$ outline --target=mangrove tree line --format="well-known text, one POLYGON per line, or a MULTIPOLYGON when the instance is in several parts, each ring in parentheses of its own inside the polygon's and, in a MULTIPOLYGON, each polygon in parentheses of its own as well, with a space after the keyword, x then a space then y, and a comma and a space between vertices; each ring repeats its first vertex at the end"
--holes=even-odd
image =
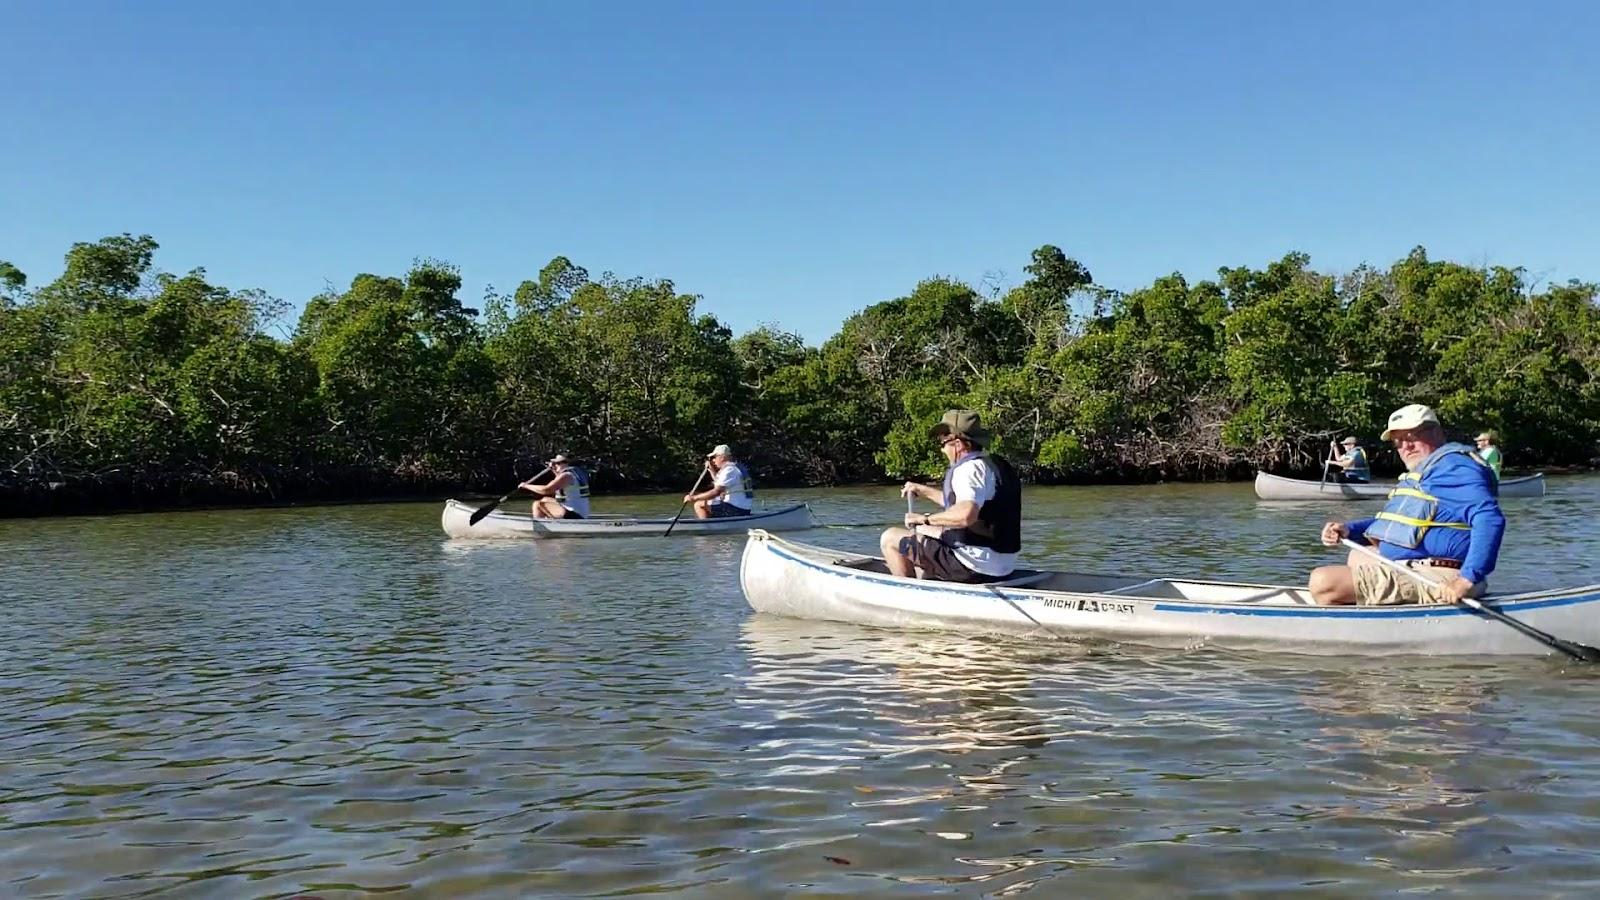
POLYGON ((1432 261, 1420 247, 1388 267, 1334 275, 1314 271, 1306 254, 1292 253, 1259 269, 1229 266, 1197 284, 1173 274, 1128 294, 1101 288, 1084 265, 1052 245, 1035 249, 1020 285, 987 291, 938 276, 852 316, 820 347, 773 326, 737 336, 668 280, 594 275, 561 256, 508 294, 490 291, 478 310, 462 304, 459 271, 443 261, 420 259, 404 275, 357 275, 346 289, 312 297, 290 328, 287 304, 260 292, 213 285, 203 269, 176 276, 153 269, 154 239, 124 234, 70 247, 61 277, 34 288, 15 266, 0 261, 0 502, 9 513, 115 506, 368 496, 472 488, 500 491, 559 450, 590 461, 598 488, 683 487, 710 443, 732 442, 768 483, 833 483, 932 474, 940 469, 925 430, 946 406, 979 408, 1018 467, 1036 481, 1198 479, 1244 475, 1254 468, 1314 473, 1329 438, 1352 432, 1376 449, 1379 424, 1394 406, 1417 401, 1432 403, 1458 434, 1495 427, 1516 464, 1590 463, 1600 436, 1600 314, 1594 284, 1532 285, 1523 270, 1432 261))

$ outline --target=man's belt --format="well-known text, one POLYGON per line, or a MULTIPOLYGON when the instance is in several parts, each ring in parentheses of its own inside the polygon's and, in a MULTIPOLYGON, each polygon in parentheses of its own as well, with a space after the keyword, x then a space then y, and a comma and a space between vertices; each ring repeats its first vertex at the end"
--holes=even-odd
POLYGON ((1463 566, 1463 561, 1454 559, 1444 558, 1424 558, 1422 559, 1415 559, 1408 561, 1413 567, 1423 565, 1439 568, 1459 569, 1463 566))

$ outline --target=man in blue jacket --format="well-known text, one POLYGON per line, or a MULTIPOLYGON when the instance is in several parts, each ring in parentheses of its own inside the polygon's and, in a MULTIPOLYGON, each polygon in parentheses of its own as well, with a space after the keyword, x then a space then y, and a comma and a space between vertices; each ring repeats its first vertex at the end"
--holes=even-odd
POLYGON ((1328 521, 1321 531, 1322 543, 1333 547, 1346 537, 1374 545, 1382 556, 1402 562, 1435 585, 1424 589, 1418 582, 1353 550, 1345 565, 1319 567, 1310 574, 1309 588, 1317 603, 1327 605, 1347 604, 1382 605, 1413 603, 1453 603, 1465 596, 1480 597, 1486 589, 1486 579, 1495 566, 1506 523, 1498 502, 1498 483, 1489 467, 1466 445, 1448 442, 1434 409, 1417 403, 1393 412, 1381 439, 1392 441, 1408 468, 1377 517, 1344 523, 1328 521))

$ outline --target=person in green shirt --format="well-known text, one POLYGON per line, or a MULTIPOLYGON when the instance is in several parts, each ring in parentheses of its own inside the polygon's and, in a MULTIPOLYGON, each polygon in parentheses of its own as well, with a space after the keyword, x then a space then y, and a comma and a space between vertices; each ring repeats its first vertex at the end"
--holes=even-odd
POLYGON ((1493 429, 1480 433, 1475 440, 1478 455, 1492 470, 1497 480, 1501 477, 1502 454, 1498 446, 1499 436, 1493 429))

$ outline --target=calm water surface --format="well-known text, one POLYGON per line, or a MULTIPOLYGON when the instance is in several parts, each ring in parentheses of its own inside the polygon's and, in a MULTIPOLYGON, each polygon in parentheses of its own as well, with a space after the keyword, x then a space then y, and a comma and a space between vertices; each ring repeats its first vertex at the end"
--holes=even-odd
MULTIPOLYGON (((1600 889, 1600 675, 1550 659, 1326 658, 1006 640, 882 631, 753 615, 737 590, 738 538, 463 543, 443 538, 436 503, 0 522, 0 897, 601 896, 654 892, 696 896, 1265 896, 1303 887, 1325 897, 1427 892, 1486 897, 1594 896, 1600 889)), ((1029 560, 1097 570, 1302 582, 1308 567, 1335 559, 1314 538, 1329 509, 1350 516, 1375 504, 1258 504, 1247 485, 1030 489, 1029 560)), ((1554 479, 1547 499, 1506 501, 1513 523, 1495 589, 1600 582, 1600 477, 1554 479)), ((892 488, 799 492, 826 522, 858 525, 814 531, 801 539, 862 550, 904 509, 892 488)), ((671 512, 671 498, 600 498, 609 511, 671 512)))

